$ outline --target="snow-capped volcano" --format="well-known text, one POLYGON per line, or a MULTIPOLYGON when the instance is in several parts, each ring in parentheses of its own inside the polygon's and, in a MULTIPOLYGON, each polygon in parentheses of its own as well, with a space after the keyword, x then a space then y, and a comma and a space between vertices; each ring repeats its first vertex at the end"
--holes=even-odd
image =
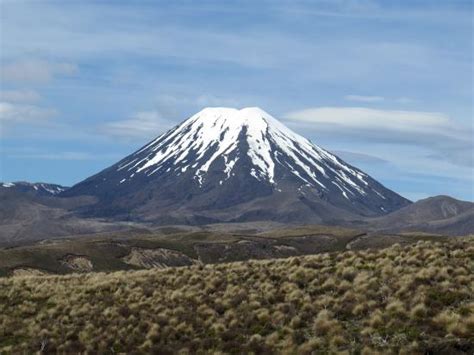
POLYGON ((299 135, 259 108, 245 108, 240 110, 231 108, 205 108, 123 160, 68 190, 67 195, 90 194, 100 198, 93 214, 117 215, 132 217, 146 216, 151 219, 163 220, 163 215, 180 220, 179 216, 200 216, 205 220, 239 220, 261 216, 273 215, 272 208, 279 217, 285 211, 278 211, 279 205, 290 206, 291 214, 305 206, 305 215, 312 211, 316 220, 329 212, 338 219, 340 210, 356 215, 379 215, 398 209, 410 202, 387 189, 366 174, 344 162, 332 154, 299 135), (245 209, 236 214, 225 209, 235 209, 236 205, 245 209), (243 206, 251 202, 252 206, 243 206))
POLYGON ((129 159, 122 162, 117 170, 125 170, 131 173, 125 181, 134 177, 136 173, 142 172, 149 176, 153 174, 172 171, 178 175, 189 169, 195 171, 194 177, 201 186, 210 167, 217 159, 224 159, 224 177, 220 182, 225 183, 230 177, 237 162, 242 154, 249 155, 252 165, 249 175, 258 180, 265 181, 277 187, 278 183, 275 179, 275 171, 280 167, 287 169, 302 183, 323 189, 327 189, 323 182, 332 172, 334 179, 330 182, 339 187, 341 194, 348 198, 348 194, 364 194, 368 183, 364 180, 365 174, 352 168, 338 160, 335 156, 313 144, 306 139, 292 131, 264 111, 258 108, 245 108, 241 110, 230 108, 206 108, 181 124, 171 132, 159 137, 137 152, 129 159), (248 150, 238 149, 242 139, 248 146, 248 150), (213 154, 207 154, 211 149, 213 154))

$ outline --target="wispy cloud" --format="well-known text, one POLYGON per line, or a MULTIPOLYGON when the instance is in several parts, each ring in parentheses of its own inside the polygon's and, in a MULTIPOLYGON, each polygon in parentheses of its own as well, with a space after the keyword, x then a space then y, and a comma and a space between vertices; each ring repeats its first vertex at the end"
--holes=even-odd
POLYGON ((373 164, 386 164, 390 162, 383 158, 379 157, 369 154, 358 152, 342 150, 334 150, 332 152, 344 160, 352 164, 364 163, 373 164))
POLYGON ((21 104, 5 102, 0 102, 0 122, 5 124, 12 123, 22 123, 27 122, 36 124, 45 122, 47 120, 57 115, 57 110, 49 108, 44 108, 39 106, 26 104, 21 104))
POLYGON ((174 123, 163 118, 159 112, 155 111, 149 111, 145 112, 138 112, 128 119, 110 122, 105 124, 99 128, 104 134, 114 137, 126 140, 135 139, 135 138, 146 139, 152 138, 174 125, 174 123))
POLYGON ((434 112, 405 111, 399 110, 384 110, 361 107, 316 107, 288 113, 285 117, 291 120, 322 125, 330 125, 345 129, 362 129, 368 131, 395 133, 437 134, 441 136, 467 137, 465 131, 446 115, 434 112))
POLYGON ((390 98, 379 96, 354 95, 347 95, 343 98, 348 101, 349 101, 365 103, 375 103, 390 102, 400 104, 411 104, 417 102, 414 99, 406 97, 390 98))
POLYGON ((360 107, 317 107, 288 113, 286 117, 289 122, 324 134, 339 138, 349 136, 352 142, 356 142, 409 145, 427 148, 432 154, 455 164, 472 166, 473 162, 472 152, 474 147, 472 140, 473 132, 471 127, 464 126, 442 113, 430 112, 388 110, 383 110, 360 107))
POLYGON ((65 62, 51 62, 43 60, 31 59, 23 59, 5 65, 1 67, 0 73, 3 80, 12 82, 29 83, 46 83, 52 80, 55 75, 72 75, 78 73, 78 68, 76 64, 65 62))
POLYGON ((346 95, 344 98, 344 99, 349 101, 364 102, 372 103, 373 102, 380 102, 385 100, 385 98, 380 96, 372 96, 354 95, 346 95))
POLYGON ((42 98, 41 97, 39 93, 33 90, 3 90, 5 91, 0 91, 0 101, 14 102, 33 103, 38 101, 42 98))

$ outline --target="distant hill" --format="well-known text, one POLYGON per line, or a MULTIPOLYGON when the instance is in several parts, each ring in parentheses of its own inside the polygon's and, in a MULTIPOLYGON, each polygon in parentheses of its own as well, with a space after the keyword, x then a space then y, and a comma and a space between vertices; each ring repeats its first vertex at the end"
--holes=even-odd
POLYGON ((458 200, 448 196, 435 196, 418 201, 397 211, 391 213, 387 215, 370 220, 370 222, 376 229, 386 231, 418 231, 432 233, 452 235, 464 235, 474 233, 474 203, 471 202, 458 200))
POLYGON ((21 182, 22 183, 0 183, 0 245, 16 245, 43 239, 50 239, 63 236, 102 232, 109 230, 117 230, 120 226, 116 223, 108 223, 92 219, 84 219, 74 214, 73 209, 95 202, 94 198, 85 196, 70 198, 57 198, 58 191, 64 188, 59 185, 49 184, 33 184, 21 182))
POLYGON ((0 182, 0 192, 17 192, 28 193, 35 196, 52 196, 57 195, 62 192, 68 189, 68 187, 56 184, 46 183, 33 183, 22 181, 16 182, 0 182))
MULTIPOLYGON (((77 214, 77 210, 95 203, 96 198, 91 196, 62 197, 39 190, 28 188, 0 187, 0 246, 13 246, 43 240, 72 236, 79 239, 82 234, 95 234, 99 235, 113 231, 140 231, 153 230, 159 225, 118 221, 111 219, 85 218, 77 214)), ((418 202, 384 216, 376 218, 361 218, 354 214, 347 214, 342 217, 352 217, 352 221, 336 220, 338 210, 323 201, 319 206, 321 217, 313 217, 316 224, 323 224, 323 220, 333 219, 329 225, 333 228, 344 225, 368 232, 374 231, 380 236, 392 233, 397 234, 405 232, 425 232, 430 234, 451 235, 463 235, 474 234, 474 203, 462 201, 446 196, 436 196, 418 202)), ((274 229, 286 225, 291 229, 303 223, 290 223, 298 216, 297 211, 290 200, 287 206, 282 205, 288 212, 288 216, 283 216, 277 224, 271 222, 271 215, 263 214, 260 210, 267 199, 257 199, 246 205, 247 214, 255 213, 255 218, 259 218, 258 226, 260 230, 266 230, 269 236, 280 233, 274 229)), ((224 233, 242 228, 249 223, 244 218, 230 223, 201 225, 192 228, 196 230, 219 230, 224 233)), ((311 216, 311 209, 308 208, 303 216, 299 216, 302 221, 311 216)), ((279 208, 277 203, 284 203, 277 199, 270 205, 279 208)), ((377 244, 372 238, 369 245, 377 244)))

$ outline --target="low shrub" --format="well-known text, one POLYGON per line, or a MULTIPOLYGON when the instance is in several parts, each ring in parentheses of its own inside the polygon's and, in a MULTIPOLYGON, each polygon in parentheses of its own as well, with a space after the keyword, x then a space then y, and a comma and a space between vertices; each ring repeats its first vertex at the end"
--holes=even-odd
POLYGON ((57 276, 17 276, 0 279, 0 353, 32 353, 37 352, 86 353, 176 353, 181 354, 204 353, 338 353, 342 354, 413 353, 474 353, 474 300, 473 296, 474 238, 460 238, 446 243, 422 242, 408 246, 395 245, 383 250, 350 251, 336 254, 329 253, 284 259, 138 271, 57 276))

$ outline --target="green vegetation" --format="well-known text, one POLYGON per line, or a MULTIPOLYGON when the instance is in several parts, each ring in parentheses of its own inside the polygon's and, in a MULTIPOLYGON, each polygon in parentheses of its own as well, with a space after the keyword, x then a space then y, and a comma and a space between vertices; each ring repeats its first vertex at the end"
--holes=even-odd
POLYGON ((29 353, 42 350, 46 352, 82 352, 103 353, 126 352, 191 353, 214 351, 228 353, 254 352, 317 353, 445 353, 474 352, 474 241, 473 237, 456 239, 448 243, 421 241, 404 247, 397 244, 385 249, 328 253, 309 256, 152 270, 46 276, 9 277, 0 279, 0 352, 29 353))

